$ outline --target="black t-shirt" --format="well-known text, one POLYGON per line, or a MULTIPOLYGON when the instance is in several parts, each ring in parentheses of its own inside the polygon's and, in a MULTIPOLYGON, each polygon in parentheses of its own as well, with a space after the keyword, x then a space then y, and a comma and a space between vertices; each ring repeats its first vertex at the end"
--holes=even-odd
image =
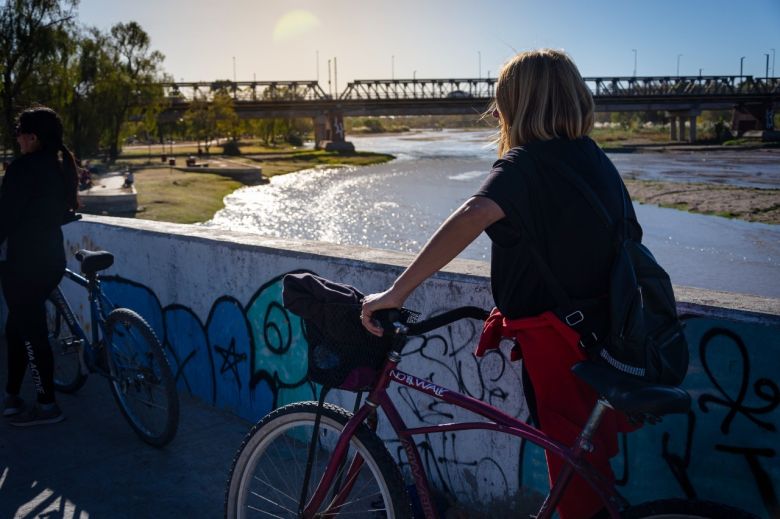
POLYGON ((34 152, 20 157, 13 161, 5 173, 0 191, 0 243, 6 242, 7 248, 5 274, 34 275, 43 271, 64 270, 65 257, 61 227, 66 210, 65 185, 62 169, 56 155, 34 152))
MULTIPOLYGON (((587 299, 607 295, 608 277, 614 253, 615 230, 607 228, 604 221, 578 189, 560 171, 565 168, 585 181, 595 192, 614 222, 621 221, 623 209, 622 197, 625 187, 615 167, 598 146, 588 137, 575 140, 559 139, 535 142, 510 150, 494 164, 490 174, 476 195, 486 197, 499 204, 506 217, 485 229, 492 241, 491 282, 496 307, 508 318, 529 317, 555 308, 556 303, 529 249, 529 243, 534 246, 571 299, 587 299)), ((627 216, 635 222, 637 218, 629 202, 627 216)), ((637 224, 631 232, 641 239, 641 229, 637 224)))

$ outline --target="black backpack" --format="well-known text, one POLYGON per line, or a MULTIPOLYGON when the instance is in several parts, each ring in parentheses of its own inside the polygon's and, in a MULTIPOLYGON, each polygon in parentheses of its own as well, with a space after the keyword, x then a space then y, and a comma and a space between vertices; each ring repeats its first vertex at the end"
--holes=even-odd
POLYGON ((623 206, 621 221, 615 227, 606 209, 594 192, 581 178, 561 167, 562 174, 585 198, 610 230, 615 233, 615 253, 610 275, 607 304, 602 300, 577 301, 570 298, 534 246, 530 247, 542 274, 558 306, 554 311, 559 318, 581 335, 580 344, 592 358, 597 358, 618 370, 648 382, 677 386, 684 380, 688 366, 688 347, 681 323, 677 315, 675 300, 669 276, 646 247, 631 236, 627 205, 630 200, 619 177, 623 206), (609 326, 605 331, 602 324, 605 316, 609 326))

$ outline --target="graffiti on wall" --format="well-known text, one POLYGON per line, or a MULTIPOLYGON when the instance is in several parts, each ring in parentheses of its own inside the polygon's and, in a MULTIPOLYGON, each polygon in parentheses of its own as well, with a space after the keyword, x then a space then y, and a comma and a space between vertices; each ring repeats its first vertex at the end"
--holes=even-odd
POLYGON ((316 388, 306 379, 307 353, 299 318, 285 310, 281 305, 282 275, 272 279, 261 286, 245 305, 231 296, 222 296, 215 300, 204 323, 189 307, 175 303, 163 307, 154 291, 143 285, 120 277, 104 277, 103 288, 107 296, 116 304, 134 309, 148 321, 164 345, 179 387, 219 407, 228 409, 245 418, 255 420, 277 407, 293 402, 313 398, 316 388))
MULTIPOLYGON (((744 334, 772 335, 770 331, 736 331, 722 322, 696 319, 689 321, 687 333, 691 347, 691 367, 685 386, 692 394, 694 406, 687 415, 669 416, 659 425, 645 427, 621 438, 621 454, 612 461, 618 484, 632 503, 665 497, 686 497, 723 501, 723 480, 729 480, 729 503, 768 517, 780 517, 777 492, 780 485, 777 447, 780 397, 777 380, 780 370, 777 339, 760 350, 744 334)), ((318 388, 306 380, 307 348, 299 318, 285 310, 281 303, 281 275, 260 286, 246 305, 227 294, 215 300, 204 323, 190 308, 176 303, 163 307, 154 292, 144 285, 118 277, 107 278, 103 288, 114 302, 137 310, 146 318, 166 346, 179 386, 216 405, 253 421, 285 403, 316 398, 318 388)), ((543 493, 548 483, 543 451, 524 442, 484 439, 484 433, 452 432, 422 436, 417 440, 425 466, 437 486, 456 498, 474 502, 505 499, 520 487, 543 493), (488 444, 486 448, 474 449, 475 441, 488 444)), ((423 378, 487 402, 515 417, 526 419, 529 414, 520 395, 522 384, 519 366, 495 349, 480 360, 471 355, 480 331, 479 323, 466 320, 409 343, 403 356, 414 357, 413 372, 423 378)), ((410 425, 469 419, 447 404, 422 397, 404 387, 398 387, 394 400, 410 425)), ((389 439, 388 446, 398 459, 405 460, 399 442, 389 439)))

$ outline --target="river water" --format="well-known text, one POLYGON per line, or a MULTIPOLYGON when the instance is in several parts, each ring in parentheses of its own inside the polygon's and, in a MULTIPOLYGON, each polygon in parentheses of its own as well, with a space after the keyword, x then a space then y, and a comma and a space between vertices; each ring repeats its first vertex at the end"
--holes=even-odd
MULTIPOLYGON (((226 207, 205 225, 284 238, 314 240, 416 253, 447 215, 477 190, 497 155, 489 146, 490 132, 440 131, 422 131, 390 136, 356 136, 351 138, 358 150, 392 153, 397 159, 389 163, 359 168, 322 168, 273 177, 270 184, 239 189, 224 199, 226 207)), ((720 217, 699 215, 650 205, 634 204, 644 231, 644 242, 668 271, 674 284, 776 297, 780 297, 780 226, 745 222, 720 217)), ((702 181, 768 188, 780 188, 780 164, 761 151, 713 152, 618 154, 611 156, 619 171, 627 177, 687 181, 702 181)), ((459 256, 463 258, 489 261, 490 243, 484 234, 459 256)))

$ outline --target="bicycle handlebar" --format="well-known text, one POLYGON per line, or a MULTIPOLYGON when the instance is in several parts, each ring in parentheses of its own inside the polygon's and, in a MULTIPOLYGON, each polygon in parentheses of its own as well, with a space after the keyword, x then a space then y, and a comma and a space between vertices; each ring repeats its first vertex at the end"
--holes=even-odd
POLYGON ((481 308, 473 306, 465 306, 456 308, 417 323, 403 324, 400 320, 400 312, 395 309, 379 310, 374 313, 374 317, 386 332, 389 332, 395 335, 420 335, 454 322, 466 318, 468 318, 485 321, 489 315, 489 312, 481 308))

